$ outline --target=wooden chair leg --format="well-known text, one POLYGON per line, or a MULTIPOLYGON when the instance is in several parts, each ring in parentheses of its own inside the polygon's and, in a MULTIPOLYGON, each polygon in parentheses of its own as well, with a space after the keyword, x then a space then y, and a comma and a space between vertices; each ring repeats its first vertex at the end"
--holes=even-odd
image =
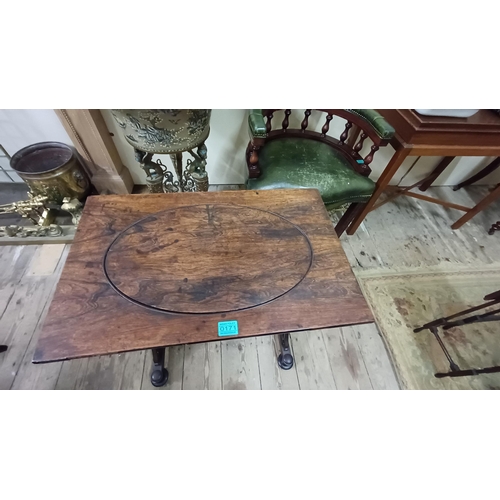
POLYGON ((357 215, 362 209, 365 204, 359 203, 352 203, 347 209, 335 227, 336 234, 339 238, 346 230, 357 215))

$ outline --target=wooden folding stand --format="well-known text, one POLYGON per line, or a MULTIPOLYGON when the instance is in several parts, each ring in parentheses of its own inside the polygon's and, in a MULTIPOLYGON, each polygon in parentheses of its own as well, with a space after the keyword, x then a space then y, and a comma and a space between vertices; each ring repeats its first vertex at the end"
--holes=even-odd
POLYGON ((427 329, 434 335, 445 355, 450 365, 450 372, 441 372, 435 373, 435 377, 439 378, 448 377, 459 377, 500 372, 500 366, 494 366, 482 368, 462 370, 454 361, 439 334, 438 329, 440 327, 444 330, 463 325, 485 322, 500 321, 500 308, 495 309, 481 314, 477 314, 459 319, 455 319, 500 303, 500 290, 484 296, 485 303, 459 312, 450 316, 437 319, 413 330, 415 334, 427 329))

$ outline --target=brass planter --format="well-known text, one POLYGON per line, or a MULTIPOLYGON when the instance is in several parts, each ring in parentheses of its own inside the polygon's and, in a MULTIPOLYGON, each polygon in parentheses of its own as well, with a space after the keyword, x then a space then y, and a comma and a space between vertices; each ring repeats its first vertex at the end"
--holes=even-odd
POLYGON ((76 199, 83 201, 89 193, 91 186, 90 181, 84 169, 71 148, 65 144, 57 142, 42 142, 25 147, 13 155, 10 161, 11 168, 27 183, 33 195, 47 196, 49 203, 61 205, 64 198, 76 199))

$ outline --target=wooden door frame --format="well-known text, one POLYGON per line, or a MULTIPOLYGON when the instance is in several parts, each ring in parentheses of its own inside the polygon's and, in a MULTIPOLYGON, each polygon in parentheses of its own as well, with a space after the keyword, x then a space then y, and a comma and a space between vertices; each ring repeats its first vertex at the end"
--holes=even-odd
POLYGON ((55 111, 65 129, 86 166, 87 170, 90 174, 92 183, 100 194, 127 194, 132 192, 134 183, 128 168, 124 166, 101 112, 95 109, 60 109, 55 111))

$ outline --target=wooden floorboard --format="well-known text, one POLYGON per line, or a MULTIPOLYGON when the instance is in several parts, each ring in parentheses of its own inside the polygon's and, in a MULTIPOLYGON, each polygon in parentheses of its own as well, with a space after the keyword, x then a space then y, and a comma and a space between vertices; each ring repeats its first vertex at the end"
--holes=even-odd
MULTIPOLYGON (((169 371, 169 380, 163 390, 182 389, 380 389, 393 390, 399 387, 388 353, 375 324, 295 333, 291 335, 291 347, 295 357, 295 364, 291 370, 283 371, 275 364, 279 348, 277 337, 272 336, 174 347, 167 349, 166 364, 169 371)), ((154 389, 149 381, 152 365, 151 351, 142 351, 42 365, 32 365, 31 358, 39 327, 46 313, 69 247, 60 245, 27 246, 0 246, 0 342, 9 345, 9 349, 0 355, 0 389, 124 389, 154 389)), ((487 232, 492 223, 500 219, 500 204, 496 203, 454 232, 449 226, 461 216, 460 212, 420 200, 402 197, 370 213, 354 236, 343 235, 341 241, 354 271, 408 267, 424 268, 444 264, 483 265, 497 261, 500 253, 500 232, 490 236, 487 232)), ((471 206, 488 193, 488 188, 480 186, 454 192, 449 188, 430 188, 429 194, 456 203, 471 206)), ((211 186, 209 190, 242 189, 240 185, 211 186)))
POLYGON ((226 390, 252 390, 261 389, 261 384, 256 343, 257 338, 243 338, 241 339, 228 340, 221 343, 222 357, 222 388, 226 390))
POLYGON ((9 347, 0 359, 0 388, 25 389, 54 389, 61 368, 60 364, 34 366, 31 361, 35 348, 39 331, 47 312, 69 249, 66 245, 53 245, 55 249, 52 256, 53 260, 50 264, 52 268, 52 274, 47 274, 41 263, 36 262, 36 252, 31 262, 30 269, 38 266, 39 273, 28 273, 23 276, 8 307, 0 320, 9 333, 6 343, 9 347))
POLYGON ((355 330, 351 327, 324 329, 322 333, 326 348, 326 352, 329 359, 331 368, 337 389, 342 390, 354 390, 359 389, 364 390, 373 388, 362 354, 355 337, 355 330))
POLYGON ((291 334, 298 378, 299 388, 303 390, 320 389, 337 389, 336 384, 332 370, 326 347, 321 330, 313 330, 315 331, 299 332, 291 334))

